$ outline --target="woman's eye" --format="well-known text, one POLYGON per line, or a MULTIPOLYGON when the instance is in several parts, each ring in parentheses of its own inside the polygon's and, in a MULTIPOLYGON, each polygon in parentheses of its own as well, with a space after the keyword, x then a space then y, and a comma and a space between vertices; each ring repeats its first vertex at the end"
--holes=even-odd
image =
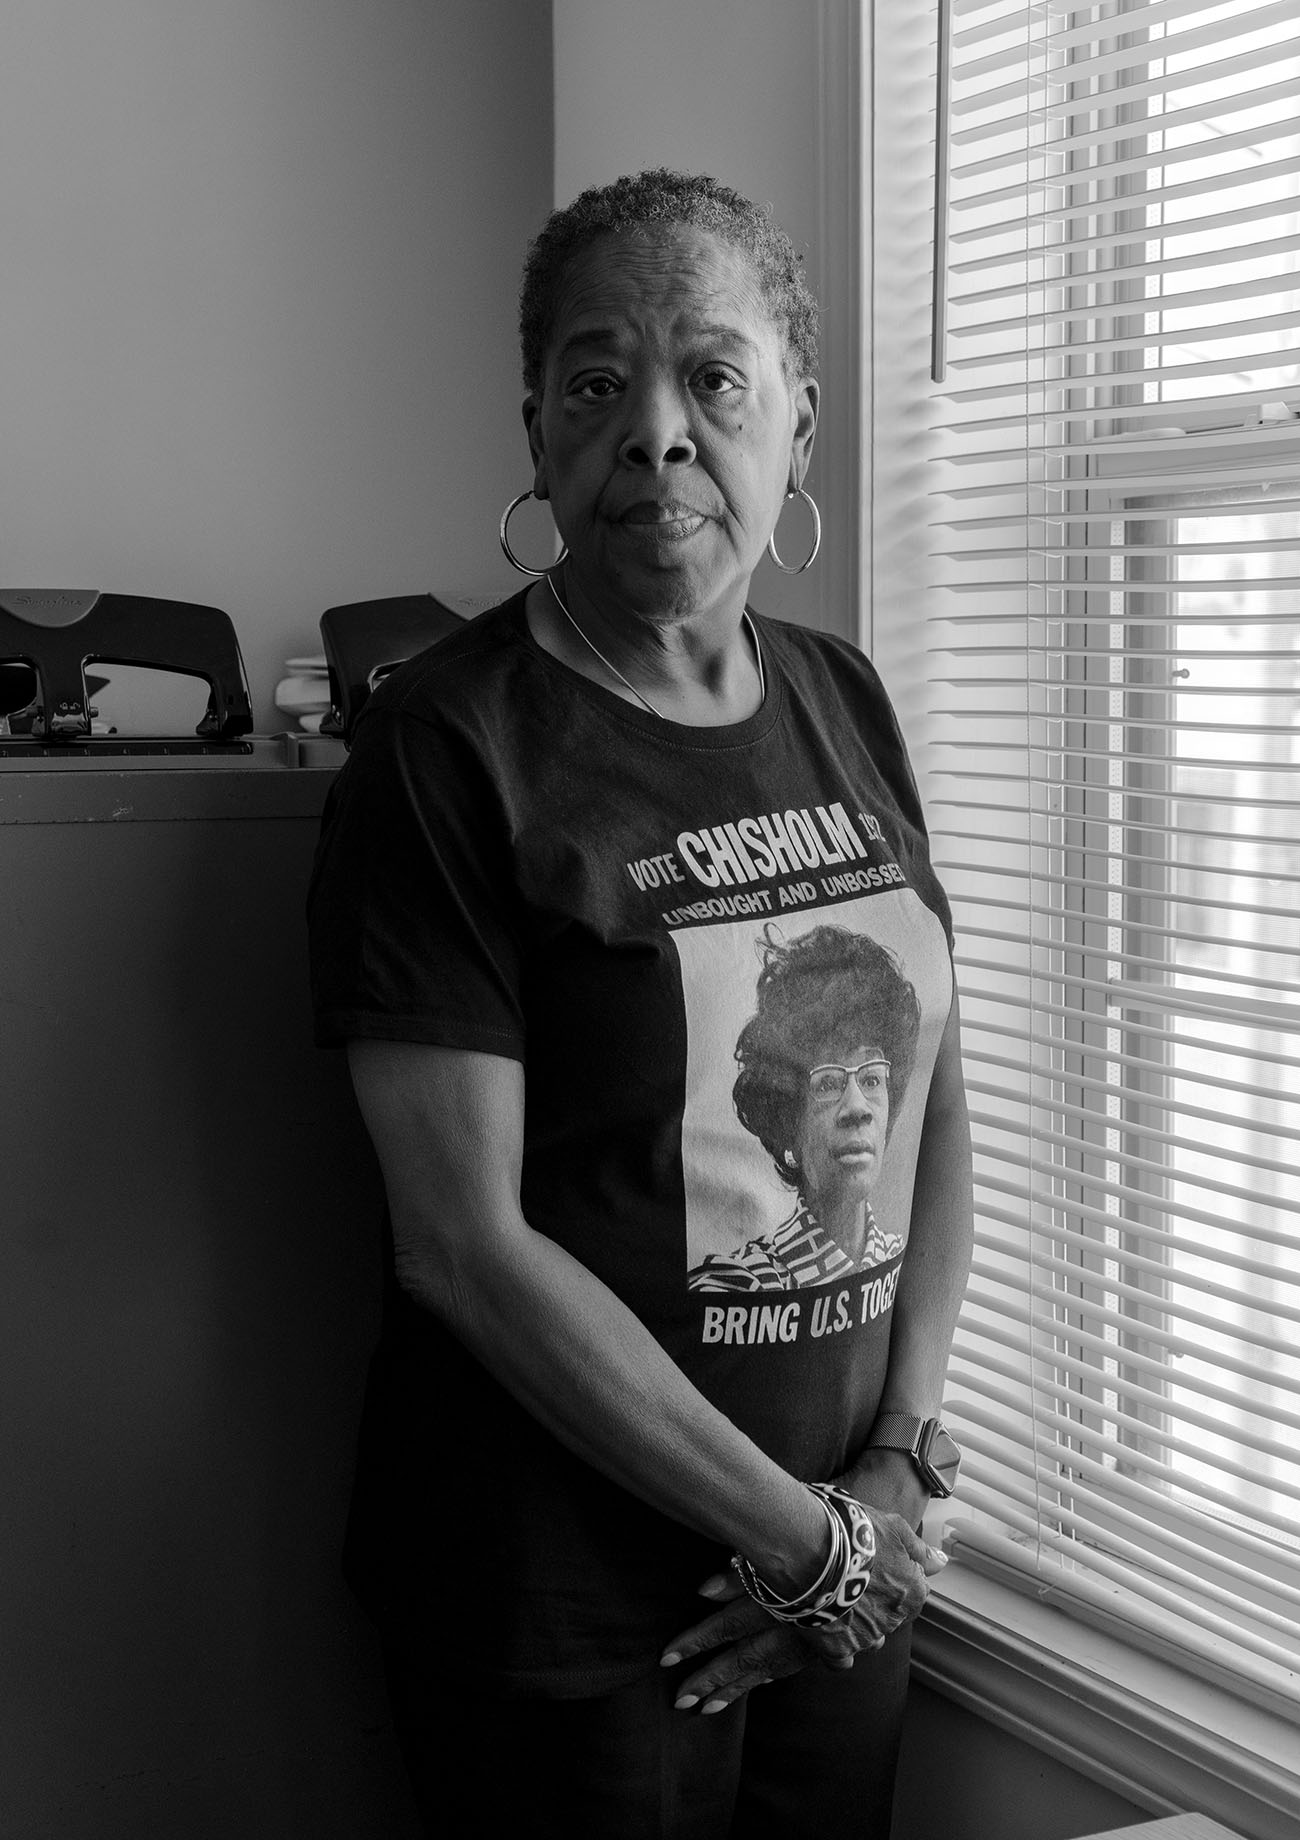
POLYGON ((710 366, 697 374, 697 382, 705 394, 719 395, 727 393, 739 387, 735 378, 725 370, 710 366))
POLYGON ((578 380, 571 386, 570 393, 584 400, 603 400, 615 393, 618 387, 614 379, 606 375, 599 375, 578 380))

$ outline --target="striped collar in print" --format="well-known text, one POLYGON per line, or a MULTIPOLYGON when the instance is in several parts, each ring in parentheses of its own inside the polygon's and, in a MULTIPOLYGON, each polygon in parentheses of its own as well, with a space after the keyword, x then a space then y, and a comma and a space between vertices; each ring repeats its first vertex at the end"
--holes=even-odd
POLYGON ((896 1258, 904 1245, 900 1237, 882 1234, 868 1206, 867 1239, 862 1260, 855 1262, 825 1233, 807 1208, 802 1207, 769 1237, 752 1240, 731 1254, 707 1257, 688 1280, 691 1290, 737 1293, 796 1289, 826 1283, 896 1258))

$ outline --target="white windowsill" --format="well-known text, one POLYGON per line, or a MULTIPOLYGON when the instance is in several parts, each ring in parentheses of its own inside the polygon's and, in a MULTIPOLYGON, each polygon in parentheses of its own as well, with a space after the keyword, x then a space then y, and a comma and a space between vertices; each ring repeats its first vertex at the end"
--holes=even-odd
POLYGON ((1295 1840, 1300 1830, 1300 1730, 1290 1720, 1237 1699, 1228 1693, 954 1561, 937 1580, 914 1634, 913 1675, 920 1683, 1157 1815, 1200 1810, 1250 1840, 1295 1840))

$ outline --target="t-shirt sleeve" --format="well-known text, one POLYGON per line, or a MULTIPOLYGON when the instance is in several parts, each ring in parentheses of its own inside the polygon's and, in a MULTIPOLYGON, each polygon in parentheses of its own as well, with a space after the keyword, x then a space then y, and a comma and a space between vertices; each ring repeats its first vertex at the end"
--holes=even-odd
POLYGON ((469 733, 449 720, 375 708, 358 727, 355 745, 327 800, 308 898, 312 997, 317 1043, 331 1047, 355 1038, 398 1040, 491 1052, 523 1060, 525 1034, 520 999, 522 925, 506 816, 488 764, 469 733))
POLYGON ((905 742, 893 705, 875 667, 866 661, 872 687, 872 725, 878 740, 874 751, 877 764, 890 789, 904 824, 899 848, 909 880, 941 921, 951 953, 954 943, 951 909, 947 896, 933 868, 925 812, 905 742))

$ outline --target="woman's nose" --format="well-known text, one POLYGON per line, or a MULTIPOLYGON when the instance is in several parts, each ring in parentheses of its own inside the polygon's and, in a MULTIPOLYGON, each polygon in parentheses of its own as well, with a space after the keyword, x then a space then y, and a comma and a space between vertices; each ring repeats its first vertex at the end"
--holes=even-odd
POLYGON ((620 461, 631 467, 657 469, 666 466, 688 464, 694 460, 696 451, 690 432, 687 410, 676 392, 664 385, 649 385, 629 395, 627 424, 619 450, 620 461))

